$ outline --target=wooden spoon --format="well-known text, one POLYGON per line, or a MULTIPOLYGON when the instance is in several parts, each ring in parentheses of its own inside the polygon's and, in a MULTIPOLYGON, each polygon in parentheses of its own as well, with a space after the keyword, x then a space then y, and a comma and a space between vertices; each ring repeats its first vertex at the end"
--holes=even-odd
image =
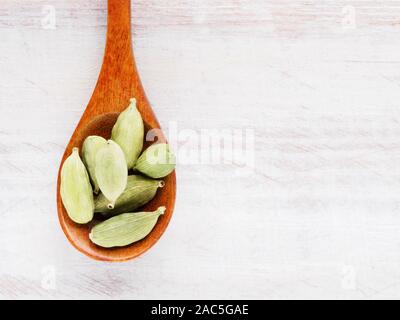
MULTIPOLYGON (((174 172, 164 179, 165 183, 164 188, 158 190, 157 196, 140 211, 152 211, 163 205, 167 208, 165 213, 159 220, 152 232, 144 240, 122 248, 105 249, 94 245, 88 238, 91 227, 99 221, 94 221, 87 225, 78 225, 69 218, 62 203, 60 193, 60 173, 63 162, 71 153, 73 147, 81 147, 85 138, 90 135, 100 135, 109 140, 111 134, 111 130, 120 112, 127 108, 130 98, 137 98, 138 108, 143 118, 146 131, 159 128, 159 124, 145 95, 137 70, 131 44, 131 9, 130 0, 108 0, 108 25, 106 46, 103 64, 95 90, 87 107, 69 142, 62 159, 58 176, 57 191, 57 204, 59 221, 66 236, 73 246, 81 252, 94 259, 105 261, 125 261, 137 257, 153 246, 165 231, 171 218, 174 208, 176 189, 176 177, 174 172)), ((157 137, 159 141, 166 142, 165 136, 161 132, 157 137)), ((145 142, 145 148, 152 143, 145 142)))

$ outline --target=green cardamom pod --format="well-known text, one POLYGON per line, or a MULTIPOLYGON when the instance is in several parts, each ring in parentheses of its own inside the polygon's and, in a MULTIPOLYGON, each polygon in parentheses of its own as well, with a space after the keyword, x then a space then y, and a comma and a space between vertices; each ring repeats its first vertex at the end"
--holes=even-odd
POLYGON ((78 148, 74 148, 71 155, 64 162, 61 172, 61 183, 60 190, 62 201, 69 217, 75 222, 81 224, 85 224, 89 222, 93 219, 94 211, 94 204, 93 193, 88 173, 80 157, 78 148))
POLYGON ((109 201, 102 193, 95 200, 95 212, 100 212, 103 216, 110 217, 122 213, 131 212, 151 201, 155 196, 158 188, 165 186, 163 180, 154 180, 149 178, 136 175, 128 176, 126 189, 124 191, 116 201, 114 209, 110 210, 108 207, 109 201))
POLYGON ((111 140, 109 140, 104 147, 97 152, 95 164, 95 174, 100 190, 107 199, 109 201, 108 206, 110 209, 114 208, 115 202, 125 189, 127 183, 128 171, 124 153, 118 144, 111 140))
POLYGON ((106 145, 107 141, 103 138, 99 136, 90 136, 85 139, 83 144, 82 151, 82 159, 89 173, 94 189, 94 193, 97 194, 99 193, 99 186, 95 174, 95 164, 97 152, 106 145))
POLYGON ((156 224, 160 215, 164 214, 166 207, 159 207, 156 211, 152 212, 126 213, 113 217, 93 227, 89 235, 90 240, 97 245, 105 248, 122 247, 141 240, 147 236, 152 231, 156 224))
POLYGON ((174 155, 170 149, 169 145, 164 143, 157 143, 159 144, 154 144, 144 151, 137 161, 135 165, 134 169, 150 177, 155 179, 162 178, 166 176, 172 172, 175 168, 176 163, 176 159, 174 155))
POLYGON ((130 105, 127 109, 120 114, 115 125, 114 126, 112 132, 112 140, 119 144, 124 152, 126 158, 128 169, 132 169, 141 152, 143 148, 144 132, 144 126, 142 118, 136 106, 136 99, 132 98, 130 105))

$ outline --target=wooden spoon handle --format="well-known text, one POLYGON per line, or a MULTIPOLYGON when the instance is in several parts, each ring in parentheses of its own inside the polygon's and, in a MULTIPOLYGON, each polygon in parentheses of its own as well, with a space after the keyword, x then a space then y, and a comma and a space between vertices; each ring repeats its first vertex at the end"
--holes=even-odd
MULTIPOLYGON (((107 32, 106 55, 119 58, 132 58, 131 33, 131 0, 108 0, 108 25, 107 32)), ((115 66, 121 63, 114 63, 115 66)))
POLYGON ((106 47, 103 63, 97 84, 87 111, 90 116, 94 116, 108 112, 115 111, 119 112, 128 106, 130 98, 135 97, 141 102, 145 99, 138 73, 136 68, 134 56, 132 48, 131 27, 131 0, 108 0, 108 21, 106 47))

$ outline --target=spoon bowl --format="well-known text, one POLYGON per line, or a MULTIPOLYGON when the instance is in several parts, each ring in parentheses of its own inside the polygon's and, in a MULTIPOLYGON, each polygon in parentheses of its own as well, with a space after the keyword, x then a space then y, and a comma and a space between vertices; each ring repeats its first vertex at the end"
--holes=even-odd
MULTIPOLYGON (((154 229, 145 239, 125 247, 108 249, 102 248, 92 243, 89 238, 89 234, 92 227, 102 220, 95 215, 95 220, 86 225, 80 225, 73 222, 69 217, 62 203, 60 192, 60 174, 63 163, 71 153, 74 147, 81 149, 84 140, 91 135, 98 135, 110 140, 112 129, 119 115, 129 104, 130 98, 134 97, 137 101, 137 106, 142 116, 145 126, 145 133, 157 128, 157 139, 161 142, 166 142, 165 136, 163 135, 158 122, 145 95, 135 64, 131 43, 130 14, 130 0, 108 0, 108 25, 106 49, 103 64, 96 87, 88 105, 69 142, 62 159, 58 176, 57 191, 57 203, 58 215, 61 226, 67 238, 77 250, 94 259, 104 261, 124 261, 132 259, 140 255, 152 247, 159 239, 166 229, 171 218, 174 209, 176 189, 176 179, 175 172, 164 178, 165 186, 158 190, 156 197, 149 203, 136 211, 154 211, 160 206, 164 206, 168 209, 159 219, 154 229)), ((154 141, 144 141, 144 149, 151 145, 154 141)))

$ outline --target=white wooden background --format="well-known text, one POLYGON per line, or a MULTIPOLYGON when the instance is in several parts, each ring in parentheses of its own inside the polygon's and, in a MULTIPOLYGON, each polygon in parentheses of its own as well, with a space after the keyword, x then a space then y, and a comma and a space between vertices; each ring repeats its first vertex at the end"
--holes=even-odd
POLYGON ((180 129, 223 128, 251 128, 255 130, 256 171, 243 174, 230 165, 179 165, 177 206, 172 222, 160 242, 144 256, 128 263, 112 264, 95 262, 78 253, 67 241, 58 224, 55 196, 57 170, 63 150, 93 91, 102 60, 106 27, 106 0, 100 0, 1 0, 0 8, 0 298, 124 298, 139 299, 162 298, 362 298, 400 298, 400 1, 196 0, 133 0, 134 49, 144 85, 157 115, 164 127, 176 120, 180 129), (46 6, 52 6, 56 13, 56 29, 46 29, 46 6), (355 13, 355 24, 351 19, 352 9, 355 13))

